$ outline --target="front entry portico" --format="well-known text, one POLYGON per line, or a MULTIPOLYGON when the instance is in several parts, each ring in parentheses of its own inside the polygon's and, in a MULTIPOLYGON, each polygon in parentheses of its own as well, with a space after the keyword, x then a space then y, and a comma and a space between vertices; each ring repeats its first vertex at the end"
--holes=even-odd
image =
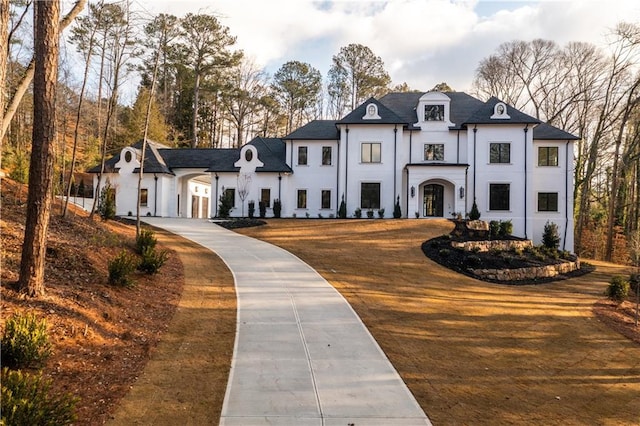
POLYGON ((420 163, 406 165, 407 175, 407 212, 415 212, 416 218, 423 217, 452 217, 459 213, 464 216, 466 212, 466 170, 468 166, 464 164, 452 164, 431 163, 427 164, 420 163))

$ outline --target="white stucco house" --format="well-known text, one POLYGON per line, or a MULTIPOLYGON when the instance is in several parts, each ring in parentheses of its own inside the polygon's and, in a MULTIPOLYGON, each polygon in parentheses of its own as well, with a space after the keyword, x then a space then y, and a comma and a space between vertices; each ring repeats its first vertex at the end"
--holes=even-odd
MULTIPOLYGON (((272 217, 273 200, 281 200, 282 217, 337 217, 340 204, 344 198, 348 217, 354 217, 355 210, 373 210, 376 219, 381 208, 385 218, 392 218, 395 203, 399 201, 403 218, 448 218, 469 212, 475 199, 483 220, 512 220, 515 235, 540 242, 546 221, 558 224, 563 249, 573 251, 573 161, 575 136, 540 121, 495 98, 484 102, 462 92, 434 92, 423 93, 391 93, 379 99, 371 98, 340 120, 314 120, 282 138, 256 138, 238 149, 173 149, 151 141, 146 152, 142 188, 142 214, 167 217, 204 218, 217 216, 219 199, 225 190, 233 199, 232 216, 248 216, 248 202, 254 200, 257 215, 260 200, 267 205, 267 217, 272 217)), ((107 161, 103 184, 108 180, 116 192, 116 213, 123 216, 135 214, 141 145, 139 141, 107 161)), ((99 173, 98 166, 90 172, 99 173)))

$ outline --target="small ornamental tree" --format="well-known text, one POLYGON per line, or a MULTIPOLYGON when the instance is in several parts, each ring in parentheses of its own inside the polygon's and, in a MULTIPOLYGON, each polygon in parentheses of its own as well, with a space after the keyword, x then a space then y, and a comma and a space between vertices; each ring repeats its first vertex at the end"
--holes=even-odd
POLYGON ((267 209, 265 202, 261 201, 259 201, 259 214, 260 218, 265 218, 266 216, 266 207, 267 209))
POLYGON ((224 218, 229 218, 232 205, 232 199, 230 193, 223 191, 223 194, 219 198, 219 206, 218 213, 219 217, 224 218))
POLYGON ((99 199, 98 207, 98 211, 102 219, 106 221, 107 220, 115 218, 115 190, 107 179, 106 185, 102 188, 99 199))
POLYGON ((255 201, 252 200, 248 202, 248 212, 249 218, 253 218, 255 213, 255 201))
POLYGON ((606 296, 615 302, 620 303, 625 300, 628 295, 629 291, 629 281, 625 277, 621 276, 613 276, 606 291, 606 296))
POLYGON ((402 214, 401 211, 399 195, 397 198, 394 208, 393 217, 397 219, 397 218, 401 218, 402 214))
POLYGON ((547 221, 545 225, 543 234, 542 241, 545 247, 549 249, 553 249, 557 250, 559 246, 560 240, 559 232, 558 231, 558 227, 555 223, 547 221))
POLYGON ((342 197, 338 212, 338 217, 342 219, 346 218, 347 216, 346 204, 344 199, 344 195, 343 193, 342 197))
POLYGON ((469 214, 469 219, 472 220, 479 220, 481 216, 476 202, 474 199, 471 210, 469 214))

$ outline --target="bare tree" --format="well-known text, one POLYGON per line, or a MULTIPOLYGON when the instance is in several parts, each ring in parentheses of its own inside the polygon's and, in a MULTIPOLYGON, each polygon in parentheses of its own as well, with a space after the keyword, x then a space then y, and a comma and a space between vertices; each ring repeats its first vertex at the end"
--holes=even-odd
MULTIPOLYGON (((6 80, 8 61, 9 37, 9 0, 0 0, 0 45, 5 47, 0 49, 0 112, 4 115, 6 95, 7 95, 6 80)), ((3 145, 4 133, 0 133, 0 147, 3 145)), ((1 160, 2 151, 0 148, 0 158, 1 160)))
POLYGON ((34 4, 34 57, 35 61, 34 80, 34 117, 32 150, 29 177, 29 187, 27 205, 27 213, 19 279, 19 290, 33 297, 44 294, 44 273, 47 232, 50 218, 53 169, 53 155, 52 151, 56 136, 56 110, 55 106, 58 70, 59 40, 59 20, 60 6, 59 1, 41 1, 34 4))
MULTIPOLYGON (((24 73, 24 74, 7 103, 6 110, 2 111, 2 121, 0 124, 0 141, 3 139, 14 115, 15 114, 22 99, 34 77, 34 70, 35 58, 32 58, 24 73)), ((59 31, 63 31, 83 9, 87 0, 77 0, 70 12, 65 16, 59 24, 59 31)))
POLYGON ((241 209, 242 215, 244 218, 244 203, 250 191, 251 183, 252 179, 250 174, 247 173, 243 173, 238 176, 237 180, 238 190, 238 195, 241 201, 241 209))

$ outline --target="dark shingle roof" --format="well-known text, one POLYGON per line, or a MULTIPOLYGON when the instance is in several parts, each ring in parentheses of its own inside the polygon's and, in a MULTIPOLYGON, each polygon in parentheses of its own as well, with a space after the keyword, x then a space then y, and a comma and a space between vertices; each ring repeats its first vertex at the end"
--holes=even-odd
MULTIPOLYGON (((151 140, 147 140, 147 147, 145 151, 144 173, 160 173, 173 174, 160 154, 160 150, 168 148, 167 146, 151 140)), ((110 171, 115 170, 115 166, 120 160, 120 151, 117 154, 105 161, 105 171, 110 171)), ((141 151, 142 149, 143 140, 141 140, 130 146, 141 151)), ((100 173, 100 166, 99 164, 88 170, 89 173, 100 173)), ((136 168, 133 172, 138 173, 140 169, 136 168)))
POLYGON ((546 123, 541 123, 533 129, 533 140, 579 140, 580 138, 565 131, 546 123))
POLYGON ((339 139, 339 132, 336 126, 336 120, 313 120, 284 137, 285 140, 335 140, 339 139))
POLYGON ((369 98, 354 110, 336 123, 341 124, 408 124, 405 120, 401 119, 396 113, 374 98, 369 98), (362 119, 367 113, 367 106, 372 103, 373 103, 377 106, 380 119, 362 119))
POLYGON ((540 120, 526 114, 508 105, 506 113, 511 117, 508 119, 494 119, 490 118, 494 113, 494 108, 497 103, 501 102, 497 97, 492 97, 479 108, 469 117, 465 120, 464 124, 494 124, 498 123, 519 124, 536 124, 540 123, 540 120))
POLYGON ((257 137, 248 143, 252 145, 258 150, 258 157, 264 164, 264 166, 257 168, 255 172, 274 172, 291 173, 292 169, 286 164, 286 146, 282 139, 278 138, 267 138, 257 137))

